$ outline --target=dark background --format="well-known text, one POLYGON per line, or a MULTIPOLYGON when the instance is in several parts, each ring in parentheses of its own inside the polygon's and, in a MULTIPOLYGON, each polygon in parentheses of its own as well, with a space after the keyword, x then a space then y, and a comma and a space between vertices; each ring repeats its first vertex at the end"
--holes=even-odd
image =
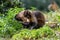
POLYGON ((18 6, 16 7, 22 7, 26 9, 31 9, 31 7, 34 7, 38 9, 38 10, 42 10, 47 11, 48 9, 47 8, 49 4, 53 1, 55 1, 60 8, 60 0, 0 0, 0 12, 3 13, 7 11, 7 9, 14 7, 18 6))

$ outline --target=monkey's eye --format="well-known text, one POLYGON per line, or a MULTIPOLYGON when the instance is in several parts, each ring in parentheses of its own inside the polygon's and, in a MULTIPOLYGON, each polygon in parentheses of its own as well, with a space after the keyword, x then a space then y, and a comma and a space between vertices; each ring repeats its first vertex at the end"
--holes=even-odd
POLYGON ((24 17, 31 18, 31 15, 27 14, 28 15, 24 15, 26 16, 24 17))

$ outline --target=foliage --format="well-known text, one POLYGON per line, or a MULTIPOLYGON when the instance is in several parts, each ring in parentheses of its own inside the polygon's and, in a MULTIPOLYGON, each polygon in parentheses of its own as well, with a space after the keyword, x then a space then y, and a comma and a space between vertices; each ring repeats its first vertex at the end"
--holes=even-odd
POLYGON ((16 18, 14 18, 17 13, 23 10, 24 10, 24 8, 20 8, 14 7, 16 8, 12 8, 7 11, 9 12, 5 14, 7 14, 5 17, 4 14, 1 14, 0 21, 0 36, 4 36, 2 37, 7 36, 9 36, 7 35, 11 36, 15 33, 17 32, 15 31, 21 30, 22 26, 19 22, 14 19, 16 18))
POLYGON ((15 6, 21 7, 22 2, 19 0, 0 0, 0 12, 3 13, 8 12, 6 11, 10 8, 17 7, 15 6))
POLYGON ((52 22, 56 22, 59 23, 60 21, 60 13, 58 11, 52 12, 54 11, 49 11, 51 12, 47 12, 49 13, 45 15, 47 20, 52 22))
MULTIPOLYGON (((23 7, 27 9, 31 9, 31 7, 35 7, 40 10, 47 10, 48 5, 52 2, 49 0, 25 0, 27 1, 23 0, 0 0, 0 12, 6 14, 4 13, 8 11, 8 9, 13 8, 17 6, 18 7, 23 7)), ((59 6, 60 6, 60 0, 53 0, 56 1, 59 6)))
MULTIPOLYGON (((52 29, 48 26, 46 25, 41 28, 37 29, 30 30, 28 29, 22 29, 22 24, 21 26, 20 22, 16 21, 14 18, 16 14, 23 10, 24 10, 24 8, 20 8, 16 7, 14 8, 10 8, 6 14, 6 15, 0 13, 0 36, 3 37, 9 37, 13 36, 12 39, 15 40, 21 40, 19 39, 24 40, 22 39, 29 40, 35 40, 39 39, 37 40, 41 39, 44 40, 46 37, 46 40, 48 40, 50 37, 55 39, 56 38, 57 38, 55 34, 55 31, 60 31, 60 25, 59 28, 53 29, 52 29)), ((51 12, 53 11, 49 12, 49 13, 45 15, 48 15, 48 21, 49 21, 53 22, 52 21, 59 23, 60 23, 60 16, 59 12, 51 12)), ((36 10, 35 6, 34 8, 33 6, 31 10, 36 10)))
POLYGON ((30 30, 26 29, 20 31, 20 33, 13 35, 12 39, 15 40, 35 40, 42 37, 53 36, 54 35, 54 31, 49 27, 47 26, 45 26, 39 29, 30 30))

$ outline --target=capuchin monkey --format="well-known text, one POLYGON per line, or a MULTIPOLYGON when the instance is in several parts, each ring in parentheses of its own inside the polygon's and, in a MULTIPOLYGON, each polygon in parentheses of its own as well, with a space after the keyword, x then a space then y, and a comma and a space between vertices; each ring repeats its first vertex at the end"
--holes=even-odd
POLYGON ((43 26, 45 23, 45 18, 43 14, 39 11, 34 11, 28 10, 24 10, 22 11, 17 14, 16 14, 15 18, 18 22, 19 20, 23 26, 23 28, 33 29, 37 29, 41 27, 43 27, 43 26))

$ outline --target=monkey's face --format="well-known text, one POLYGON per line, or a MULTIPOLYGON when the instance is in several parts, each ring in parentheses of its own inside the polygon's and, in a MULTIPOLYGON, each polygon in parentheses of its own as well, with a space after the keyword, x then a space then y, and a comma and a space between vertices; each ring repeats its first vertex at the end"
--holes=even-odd
POLYGON ((33 16, 32 15, 30 11, 26 10, 24 12, 24 17, 25 17, 29 19, 33 16))
POLYGON ((29 25, 31 21, 32 16, 30 11, 26 10, 25 10, 23 15, 24 15, 23 19, 24 25, 29 25))
POLYGON ((18 22, 19 20, 21 24, 26 25, 26 26, 30 24, 32 16, 31 17, 31 12, 27 10, 26 9, 23 13, 19 14, 16 15, 15 18, 18 22))
POLYGON ((19 15, 16 15, 15 18, 17 21, 20 21, 20 23, 27 26, 27 24, 28 26, 30 22, 30 18, 29 20, 28 18, 24 16, 20 17, 19 15))
POLYGON ((28 24, 29 26, 30 20, 28 18, 24 17, 22 19, 21 17, 22 23, 22 24, 27 26, 28 24))

